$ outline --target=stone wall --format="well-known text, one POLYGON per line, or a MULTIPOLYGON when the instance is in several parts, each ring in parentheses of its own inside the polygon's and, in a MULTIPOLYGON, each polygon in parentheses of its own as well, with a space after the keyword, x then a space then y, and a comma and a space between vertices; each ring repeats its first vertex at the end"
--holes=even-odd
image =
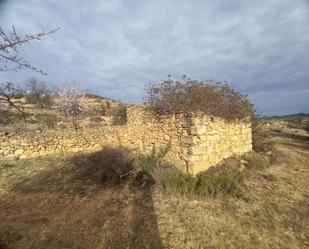
POLYGON ((0 138, 0 158, 6 158, 17 157, 24 158, 57 153, 99 150, 103 145, 118 146, 125 146, 137 151, 146 152, 151 150, 154 146, 157 148, 171 144, 171 148, 166 158, 185 171, 195 174, 212 166, 224 159, 235 154, 242 154, 251 150, 251 127, 249 122, 241 121, 229 123, 220 118, 207 116, 202 113, 181 113, 167 117, 157 119, 145 112, 143 106, 135 105, 128 105, 128 123, 124 126, 106 126, 95 128, 84 128, 77 131, 69 129, 55 130, 49 130, 28 134, 26 133, 2 134, 0 138))

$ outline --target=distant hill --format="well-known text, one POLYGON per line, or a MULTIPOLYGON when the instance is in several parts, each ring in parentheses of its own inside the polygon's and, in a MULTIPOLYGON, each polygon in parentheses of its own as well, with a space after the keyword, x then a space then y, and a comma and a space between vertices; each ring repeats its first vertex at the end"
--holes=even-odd
POLYGON ((303 113, 297 113, 295 114, 282 115, 278 115, 263 117, 266 119, 283 119, 296 118, 305 117, 309 118, 309 114, 303 113))

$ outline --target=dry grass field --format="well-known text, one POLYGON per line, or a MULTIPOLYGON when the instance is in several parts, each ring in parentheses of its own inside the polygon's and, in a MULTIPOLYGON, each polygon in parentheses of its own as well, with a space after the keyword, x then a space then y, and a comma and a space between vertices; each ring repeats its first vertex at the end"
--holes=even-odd
POLYGON ((272 133, 271 137, 278 160, 270 167, 252 170, 250 176, 245 182, 243 188, 248 197, 246 200, 225 195, 214 198, 199 198, 166 194, 150 186, 139 188, 128 179, 120 183, 114 182, 103 184, 98 181, 98 177, 90 172, 88 166, 94 163, 91 157, 81 154, 75 154, 41 157, 4 162, 0 163, 0 249, 23 248, 59 249, 70 248, 177 248, 223 248, 263 248, 276 249, 309 248, 309 136, 307 131, 291 125, 285 119, 267 120, 272 133))

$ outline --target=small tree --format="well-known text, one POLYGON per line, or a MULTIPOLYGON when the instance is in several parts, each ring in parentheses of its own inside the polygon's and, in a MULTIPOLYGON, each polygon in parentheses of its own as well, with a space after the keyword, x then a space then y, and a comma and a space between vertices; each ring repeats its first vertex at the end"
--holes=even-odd
POLYGON ((56 94, 59 99, 58 100, 56 106, 56 108, 66 115, 66 117, 70 119, 74 128, 77 130, 78 128, 78 118, 84 114, 87 108, 86 104, 85 103, 85 93, 78 88, 76 87, 71 87, 67 86, 65 87, 61 87, 56 90, 56 94))

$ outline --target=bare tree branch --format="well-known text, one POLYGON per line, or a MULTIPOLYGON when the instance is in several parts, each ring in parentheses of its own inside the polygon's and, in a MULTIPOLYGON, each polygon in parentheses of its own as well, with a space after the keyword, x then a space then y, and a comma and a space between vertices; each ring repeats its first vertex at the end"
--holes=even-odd
POLYGON ((35 71, 44 75, 47 75, 44 71, 34 66, 30 65, 28 61, 23 57, 21 55, 20 47, 24 44, 34 41, 40 41, 42 37, 56 32, 61 28, 54 29, 48 32, 43 31, 39 33, 30 35, 21 36, 17 35, 16 30, 14 26, 12 26, 12 31, 8 33, 5 32, 0 28, 0 71, 6 71, 22 69, 29 69, 35 71))
POLYGON ((14 83, 10 82, 8 82, 0 84, 0 108, 7 108, 5 109, 10 110, 13 108, 22 114, 24 121, 25 119, 25 112, 13 102, 13 98, 17 92, 18 90, 14 83))

